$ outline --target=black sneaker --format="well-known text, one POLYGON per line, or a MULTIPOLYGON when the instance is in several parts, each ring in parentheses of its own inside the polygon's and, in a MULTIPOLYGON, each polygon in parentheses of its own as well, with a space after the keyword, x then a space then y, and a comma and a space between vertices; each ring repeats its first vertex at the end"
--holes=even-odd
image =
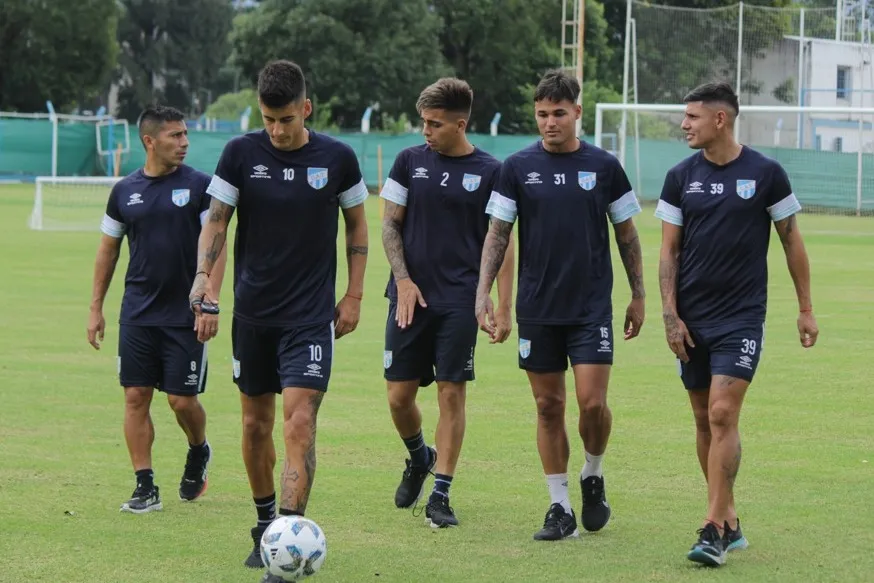
POLYGON ((260 544, 261 538, 267 527, 262 527, 256 526, 251 529, 251 535, 254 543, 253 548, 250 554, 244 562, 244 566, 253 569, 260 569, 265 567, 261 554, 261 548, 260 544))
POLYGON ((208 467, 211 457, 211 448, 207 442, 202 453, 198 453, 194 450, 189 448, 182 478, 180 482, 179 491, 180 499, 184 501, 192 501, 198 498, 206 492, 208 485, 208 467))
POLYGON ((426 507, 425 516, 426 514, 426 523, 433 528, 444 528, 452 526, 457 526, 459 523, 452 508, 448 504, 448 497, 440 495, 436 495, 431 497, 426 507))
POLYGON ((552 541, 578 537, 579 533, 575 516, 572 509, 568 514, 559 503, 554 503, 550 507, 546 515, 543 528, 533 535, 534 540, 552 541))
POLYGON ((144 488, 138 484, 132 495, 132 497, 120 507, 120 512, 128 512, 136 514, 143 514, 149 512, 162 510, 162 504, 159 493, 159 487, 153 486, 149 489, 144 488))
POLYGON ((727 552, 746 549, 749 545, 748 541, 742 533, 739 518, 737 521, 737 529, 732 531, 727 521, 724 524, 724 545, 727 552))
POLYGON ((605 494, 604 477, 591 476, 580 480, 580 485, 582 492, 582 498, 583 502, 581 520, 584 529, 590 532, 595 532, 603 528, 608 522, 611 516, 611 509, 605 498, 605 494))
POLYGON ((715 525, 708 522, 707 525, 697 531, 699 538, 688 553, 687 558, 692 561, 708 566, 717 567, 723 565, 726 559, 726 551, 723 537, 719 535, 718 531, 715 525))
POLYGON ((403 474, 401 482, 396 491, 395 498, 395 505, 399 508, 408 508, 414 506, 422 496, 425 480, 436 464, 437 454, 435 449, 428 447, 430 455, 430 461, 428 466, 424 468, 420 468, 413 466, 410 459, 406 459, 406 468, 403 474))

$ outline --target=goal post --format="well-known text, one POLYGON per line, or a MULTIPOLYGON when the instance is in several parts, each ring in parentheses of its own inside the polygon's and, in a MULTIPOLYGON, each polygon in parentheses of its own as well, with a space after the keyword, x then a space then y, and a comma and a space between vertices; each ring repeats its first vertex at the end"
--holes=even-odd
POLYGON ((42 176, 35 179, 34 204, 30 219, 30 228, 34 230, 63 231, 94 231, 99 230, 111 189, 122 178, 116 177, 54 177, 42 176))
MULTIPOLYGON (((736 124, 739 141, 778 161, 787 171, 794 190, 806 212, 825 214, 874 215, 874 108, 795 106, 742 106, 736 124)), ((636 179, 635 189, 642 200, 652 202, 659 198, 666 171, 693 152, 686 143, 680 126, 685 108, 684 104, 647 104, 597 103, 594 142, 596 146, 615 151, 629 176, 636 179), (605 136, 616 133, 617 145, 605 143, 605 136), (625 125, 620 121, 623 117, 636 119, 638 123, 625 125)))

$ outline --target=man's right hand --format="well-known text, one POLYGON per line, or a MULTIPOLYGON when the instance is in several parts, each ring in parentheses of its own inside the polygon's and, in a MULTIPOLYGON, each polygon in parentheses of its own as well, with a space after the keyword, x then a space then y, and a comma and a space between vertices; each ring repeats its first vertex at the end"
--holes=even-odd
POLYGON ((405 278, 396 281, 397 291, 397 305, 396 320, 400 328, 404 329, 412 324, 413 320, 413 315, 417 304, 426 309, 427 305, 417 285, 409 278, 405 278))
POLYGON ((201 314, 200 305, 207 300, 207 294, 209 287, 209 280, 206 273, 201 272, 195 276, 189 296, 189 301, 191 309, 195 315, 201 314))
POLYGON ((689 362, 689 357, 686 350, 686 345, 693 348, 696 346, 684 322, 675 313, 667 313, 662 315, 665 323, 666 337, 669 346, 672 352, 684 363, 689 362))
POLYGON ((89 320, 87 328, 87 335, 89 343, 96 349, 100 350, 100 342, 102 342, 104 338, 105 326, 105 321, 102 310, 95 310, 91 309, 89 317, 89 320))

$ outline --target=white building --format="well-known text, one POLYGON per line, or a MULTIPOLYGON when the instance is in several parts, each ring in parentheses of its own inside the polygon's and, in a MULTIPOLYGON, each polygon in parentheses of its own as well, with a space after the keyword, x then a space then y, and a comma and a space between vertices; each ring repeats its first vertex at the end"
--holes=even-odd
POLYGON ((758 93, 749 97, 749 92, 743 92, 745 99, 741 106, 741 139, 751 145, 793 147, 831 151, 856 152, 860 146, 867 152, 874 151, 873 116, 826 114, 793 114, 781 116, 774 114, 743 114, 743 105, 796 105, 830 107, 874 107, 874 47, 863 43, 785 36, 760 58, 742 64, 747 68, 742 78, 758 86, 758 93), (803 44, 802 68, 799 68, 799 43, 803 44), (862 116, 863 127, 861 133, 859 123, 862 116))

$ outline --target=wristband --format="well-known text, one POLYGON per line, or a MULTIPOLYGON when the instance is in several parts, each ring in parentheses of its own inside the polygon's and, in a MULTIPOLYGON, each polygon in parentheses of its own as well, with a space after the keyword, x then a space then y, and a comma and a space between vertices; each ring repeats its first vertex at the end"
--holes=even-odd
POLYGON ((812 307, 805 309, 800 309, 800 313, 812 313, 812 307))
POLYGON ((362 299, 362 297, 352 295, 347 293, 345 296, 354 299, 361 301, 362 299))
POLYGON ((204 271, 199 271, 195 274, 195 278, 196 277, 201 274, 203 274, 207 275, 208 278, 210 275, 208 272, 204 271))

